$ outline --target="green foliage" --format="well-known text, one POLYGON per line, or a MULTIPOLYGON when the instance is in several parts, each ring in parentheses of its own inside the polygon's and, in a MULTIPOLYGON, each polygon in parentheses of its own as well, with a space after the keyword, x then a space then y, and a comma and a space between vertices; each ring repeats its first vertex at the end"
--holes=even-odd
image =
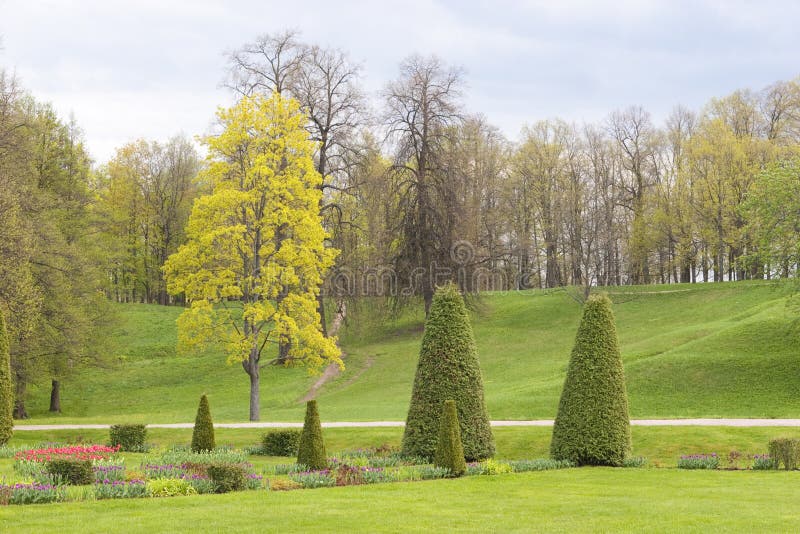
POLYGON ((2 309, 0 309, 0 446, 5 445, 11 438, 13 434, 13 391, 10 361, 10 348, 2 309))
POLYGON ((513 472, 520 472, 539 471, 568 468, 576 466, 572 462, 565 460, 555 460, 547 458, 547 459, 524 460, 512 461, 508 462, 513 472))
POLYGON ((462 298, 456 285, 450 284, 436 290, 426 324, 403 438, 402 454, 432 459, 435 453, 442 405, 448 399, 454 400, 457 408, 464 454, 469 461, 492 457, 495 451, 494 441, 484 401, 483 381, 477 355, 477 351, 468 315, 462 298))
POLYGON ((197 490, 193 487, 189 481, 182 479, 161 478, 159 479, 148 480, 146 484, 148 494, 153 497, 167 497, 191 495, 197 494, 197 490))
POLYGON ((207 466, 207 472, 214 484, 216 493, 224 493, 243 490, 246 486, 245 470, 242 465, 221 463, 215 463, 207 466))
POLYGON ((786 438, 776 438, 769 441, 769 455, 778 469, 782 464, 786 470, 791 470, 796 469, 800 460, 800 439, 786 438))
POLYGON ((327 468, 327 461, 320 420, 317 408, 317 404, 315 400, 307 401, 307 406, 304 424, 298 447, 297 463, 307 466, 311 470, 319 470, 327 468))
POLYGON ((142 452, 146 451, 146 440, 147 432, 146 425, 142 424, 117 424, 110 427, 109 433, 111 446, 119 446, 121 451, 136 452, 142 452))
POLYGON ((200 399, 193 432, 192 436, 191 449, 194 452, 213 451, 215 447, 215 438, 214 429, 207 397, 204 393, 200 399))
POLYGON ((71 485, 86 485, 95 482, 95 477, 91 460, 80 460, 65 458, 52 460, 47 462, 45 468, 46 472, 55 479, 71 485))
POLYGON ((261 445, 260 454, 272 456, 283 456, 292 457, 298 455, 298 449, 301 433, 301 431, 292 429, 272 431, 263 436, 261 445))
POLYGON ((440 427, 438 439, 433 462, 435 466, 449 469, 453 476, 457 477, 463 475, 466 470, 466 463, 462 444, 460 436, 460 429, 455 401, 451 400, 446 400, 442 407, 442 414, 440 420, 440 427))
POLYGON ((558 460, 569 460, 579 465, 600 465, 621 466, 631 449, 630 427, 625 379, 610 300, 606 295, 593 295, 587 300, 572 352, 553 430, 551 445, 551 458, 558 460))

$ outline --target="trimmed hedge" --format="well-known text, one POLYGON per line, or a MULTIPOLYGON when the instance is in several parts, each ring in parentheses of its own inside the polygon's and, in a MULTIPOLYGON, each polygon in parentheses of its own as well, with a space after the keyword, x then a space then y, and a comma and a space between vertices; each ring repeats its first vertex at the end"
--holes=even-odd
POLYGON ((272 456, 280 456, 293 457, 298 454, 301 434, 300 430, 289 429, 283 430, 272 431, 264 435, 262 439, 261 450, 261 454, 272 456))
POLYGON ((65 483, 71 485, 85 485, 92 484, 95 480, 92 464, 91 460, 79 460, 69 458, 65 459, 59 459, 48 461, 45 467, 47 473, 59 478, 65 483))
POLYGON ((447 468, 453 476, 462 476, 466 471, 466 463, 462 444, 460 436, 460 430, 455 401, 451 400, 446 400, 442 408, 442 414, 440 420, 440 427, 436 451, 434 457, 434 465, 437 467, 447 468))
POLYGON ((622 466, 631 449, 630 424, 624 373, 610 300, 606 295, 593 295, 587 300, 572 352, 553 430, 551 445, 551 457, 556 460, 568 460, 579 465, 599 465, 622 466))
POLYGON ((304 424, 298 447, 297 464, 304 465, 310 470, 321 470, 327 468, 327 459, 323 440, 320 420, 317 408, 316 400, 307 401, 307 407, 304 424))
POLYGON ((10 344, 9 342, 2 310, 0 310, 0 446, 5 445, 11 438, 13 434, 13 397, 14 393, 12 383, 12 379, 10 363, 10 344))
POLYGON ((786 438, 777 438, 770 440, 768 449, 770 458, 777 470, 783 464, 785 470, 795 470, 800 462, 800 439, 786 438))
POLYGON ((465 456, 469 462, 493 457, 495 451, 494 440, 485 406, 483 383, 473 333, 465 305, 457 287, 452 283, 436 290, 425 327, 402 444, 402 454, 430 459, 434 457, 440 425, 442 403, 449 399, 455 401, 460 427, 461 438, 465 456))
POLYGON ((211 418, 210 409, 207 397, 204 393, 200 400, 197 413, 192 437, 191 448, 192 452, 213 451, 215 447, 215 439, 213 423, 211 418))
POLYGON ((147 432, 146 425, 142 424, 117 424, 110 427, 109 433, 111 446, 119 446, 122 451, 135 452, 144 452, 146 449, 146 440, 147 432))
POLYGON ((214 484, 214 489, 216 493, 224 493, 244 490, 246 486, 245 471, 241 465, 233 464, 212 464, 207 466, 207 471, 208 475, 214 484))

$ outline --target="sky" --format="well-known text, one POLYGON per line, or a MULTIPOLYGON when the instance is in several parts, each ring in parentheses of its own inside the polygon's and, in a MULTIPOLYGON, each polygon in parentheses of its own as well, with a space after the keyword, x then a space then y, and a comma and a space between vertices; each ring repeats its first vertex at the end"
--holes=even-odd
POLYGON ((305 41, 343 50, 363 68, 363 86, 379 109, 379 90, 398 75, 398 64, 411 53, 434 54, 450 65, 464 67, 466 85, 464 103, 467 112, 481 113, 513 141, 524 125, 556 116, 574 122, 599 122, 613 111, 632 105, 645 106, 658 124, 678 103, 699 111, 708 100, 744 88, 759 90, 772 83, 800 76, 799 2, 717 0, 669 1, 479 0, 336 0, 179 1, 163 0, 0 0, 0 69, 15 73, 21 84, 38 99, 51 102, 63 117, 73 116, 84 133, 89 152, 98 164, 108 160, 120 145, 139 138, 161 141, 180 133, 193 137, 210 131, 216 107, 233 103, 231 92, 221 87, 227 66, 226 53, 266 33, 296 28, 305 41))

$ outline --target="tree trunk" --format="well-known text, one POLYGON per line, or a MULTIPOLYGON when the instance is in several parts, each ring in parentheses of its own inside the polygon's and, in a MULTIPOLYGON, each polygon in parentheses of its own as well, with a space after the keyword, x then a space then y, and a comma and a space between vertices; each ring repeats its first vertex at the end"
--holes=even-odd
POLYGON ((250 357, 246 360, 242 362, 243 368, 250 378, 249 421, 260 421, 260 371, 256 348, 252 349, 250 357))
POLYGON ((49 410, 50 412, 61 413, 60 384, 60 380, 53 379, 51 383, 51 388, 50 405, 49 410))
POLYGON ((320 291, 317 297, 317 310, 320 317, 320 325, 323 336, 327 338, 328 336, 327 323, 325 313, 325 306, 324 297, 322 291, 320 291))
POLYGON ((13 413, 13 419, 28 419, 29 417, 25 407, 25 401, 26 385, 24 381, 17 375, 15 390, 15 397, 13 413))

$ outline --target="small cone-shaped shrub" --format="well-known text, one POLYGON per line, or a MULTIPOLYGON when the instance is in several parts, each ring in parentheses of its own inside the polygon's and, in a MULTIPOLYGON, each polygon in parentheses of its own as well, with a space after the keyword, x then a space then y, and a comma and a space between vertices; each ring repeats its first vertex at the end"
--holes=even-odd
POLYGON ((452 283, 437 290, 426 322, 402 444, 402 451, 404 455, 433 459, 436 448, 442 404, 449 399, 454 400, 456 404, 464 453, 468 461, 485 459, 494 456, 494 440, 485 406, 483 385, 474 338, 466 308, 457 287, 452 283))
POLYGON ((464 474, 466 470, 466 463, 460 433, 460 429, 455 401, 451 400, 447 400, 443 405, 437 445, 434 457, 434 466, 439 467, 448 468, 453 476, 460 476, 464 474))
POLYGON ((298 447, 298 454, 297 463, 307 466, 311 470, 319 470, 327 468, 327 459, 322 435, 322 431, 316 401, 312 400, 307 402, 307 407, 304 424, 298 447))
POLYGON ((191 448, 192 452, 211 451, 215 448, 215 440, 214 429, 207 397, 204 393, 201 397, 196 417, 192 438, 191 448))
POLYGON ((553 430, 551 445, 551 457, 557 460, 569 460, 579 465, 601 465, 620 466, 630 451, 631 444, 629 415, 624 373, 610 301, 606 295, 592 296, 587 300, 572 352, 553 430))
POLYGON ((0 446, 4 445, 11 439, 13 432, 13 392, 10 363, 10 348, 3 315, 0 310, 0 446))

